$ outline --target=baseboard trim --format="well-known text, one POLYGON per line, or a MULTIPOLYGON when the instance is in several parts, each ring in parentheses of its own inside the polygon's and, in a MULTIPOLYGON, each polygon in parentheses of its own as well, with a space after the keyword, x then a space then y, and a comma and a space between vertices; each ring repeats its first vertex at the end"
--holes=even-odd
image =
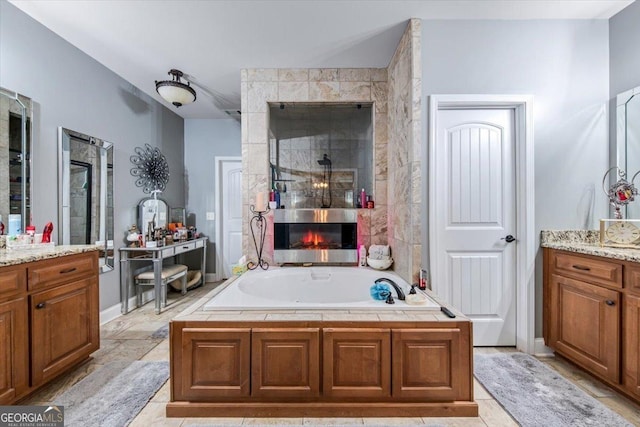
POLYGON ((554 354, 553 350, 545 345, 544 340, 543 338, 535 338, 534 343, 534 356, 541 357, 549 357, 554 356, 554 354))
MULTIPOLYGON (((122 315, 121 310, 121 304, 119 303, 100 312, 100 325, 104 325, 106 323, 117 318, 122 315)), ((152 288, 148 290, 143 292, 142 297, 142 305, 154 299, 154 292, 152 288)), ((136 296, 134 296, 129 298, 128 305, 129 312, 133 309, 137 308, 136 300, 136 296)))
POLYGON ((206 273, 205 276, 205 283, 216 282, 221 280, 218 273, 206 273))

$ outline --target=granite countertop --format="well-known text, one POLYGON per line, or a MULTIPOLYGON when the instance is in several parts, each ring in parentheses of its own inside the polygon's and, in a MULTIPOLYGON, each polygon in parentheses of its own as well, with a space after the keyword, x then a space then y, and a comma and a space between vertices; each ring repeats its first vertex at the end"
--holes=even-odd
POLYGON ((24 263, 37 261, 54 258, 62 256, 100 250, 103 246, 91 245, 59 245, 61 246, 56 246, 51 249, 47 248, 46 250, 14 250, 0 249, 0 267, 5 266, 16 265, 24 263))
POLYGON ((621 260, 635 262, 640 262, 640 249, 606 247, 600 246, 599 234, 599 230, 564 230, 560 231, 546 230, 541 231, 541 247, 566 251, 621 260))
MULTIPOLYGON (((461 312, 449 306, 448 307, 456 316, 456 318, 449 318, 441 312, 427 309, 423 311, 414 309, 410 311, 397 310, 380 312, 372 309, 346 310, 324 309, 307 309, 303 310, 289 309, 249 310, 203 310, 203 305, 238 278, 233 277, 221 284, 198 300, 175 317, 174 321, 311 321, 405 321, 409 322, 422 321, 440 321, 444 322, 459 321, 470 321, 461 312)), ((439 303, 438 298, 428 291, 430 297, 439 303)))

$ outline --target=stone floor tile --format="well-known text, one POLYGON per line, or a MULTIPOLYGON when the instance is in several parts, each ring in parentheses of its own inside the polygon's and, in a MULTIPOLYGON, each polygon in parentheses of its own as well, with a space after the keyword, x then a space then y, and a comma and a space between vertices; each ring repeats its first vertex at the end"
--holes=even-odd
POLYGON ((165 403, 169 402, 170 398, 170 382, 168 379, 163 386, 159 389, 153 397, 152 396, 151 402, 161 403, 165 403))
POLYGON ((423 417, 423 422, 428 425, 440 425, 448 427, 488 427, 486 423, 479 417, 423 417))
POLYGON ((481 400, 477 402, 479 407, 479 414, 482 419, 488 426, 512 427, 518 427, 519 425, 502 407, 501 405, 494 400, 481 400))
POLYGON ((304 419, 300 418, 244 418, 242 425, 259 425, 257 426, 270 425, 278 426, 287 425, 301 425, 304 419))
POLYGON ((240 417, 231 417, 227 418, 221 417, 214 418, 185 418, 181 426, 182 427, 186 427, 202 425, 207 426, 238 426, 243 424, 244 418, 240 417))
POLYGON ((338 426, 347 425, 363 425, 363 418, 314 418, 310 417, 303 419, 303 424, 311 426, 325 426, 340 425, 338 426))
POLYGON ((169 340, 164 340, 153 348, 141 358, 141 360, 152 361, 169 361, 169 340))
POLYGON ((411 426, 424 424, 423 418, 419 417, 386 417, 370 418, 366 417, 368 418, 363 418, 363 423, 366 425, 390 426, 411 425, 411 426))
POLYGON ((149 402, 134 419, 132 423, 128 425, 131 427, 149 427, 153 426, 176 427, 181 426, 184 420, 183 418, 166 418, 166 403, 149 402))
POLYGON ((478 380, 474 377, 474 399, 477 400, 482 400, 493 399, 493 398, 486 390, 478 380))

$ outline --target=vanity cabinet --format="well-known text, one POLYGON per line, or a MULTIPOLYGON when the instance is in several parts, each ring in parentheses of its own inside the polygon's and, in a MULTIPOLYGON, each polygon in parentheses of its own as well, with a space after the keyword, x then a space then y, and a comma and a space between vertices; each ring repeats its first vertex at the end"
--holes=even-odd
POLYGON ((94 251, 0 268, 0 366, 0 404, 12 404, 85 359, 99 347, 98 265, 97 261, 98 251, 94 251))
POLYGON ((543 332, 546 345, 623 393, 640 401, 640 266, 636 263, 545 248, 544 253, 544 320, 543 332))
POLYGON ((167 416, 240 416, 391 416, 400 409, 416 416, 428 414, 435 416, 452 415, 477 416, 477 405, 473 402, 471 328, 470 322, 336 322, 272 322, 178 321, 170 322, 171 342, 172 398, 167 407, 167 416))

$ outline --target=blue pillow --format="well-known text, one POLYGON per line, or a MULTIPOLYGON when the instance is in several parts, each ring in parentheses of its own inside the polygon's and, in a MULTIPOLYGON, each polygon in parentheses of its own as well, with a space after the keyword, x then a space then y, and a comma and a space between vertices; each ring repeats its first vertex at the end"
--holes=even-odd
POLYGON ((390 289, 388 285, 383 283, 376 283, 370 287, 370 294, 374 300, 386 300, 387 297, 390 292, 390 289))

